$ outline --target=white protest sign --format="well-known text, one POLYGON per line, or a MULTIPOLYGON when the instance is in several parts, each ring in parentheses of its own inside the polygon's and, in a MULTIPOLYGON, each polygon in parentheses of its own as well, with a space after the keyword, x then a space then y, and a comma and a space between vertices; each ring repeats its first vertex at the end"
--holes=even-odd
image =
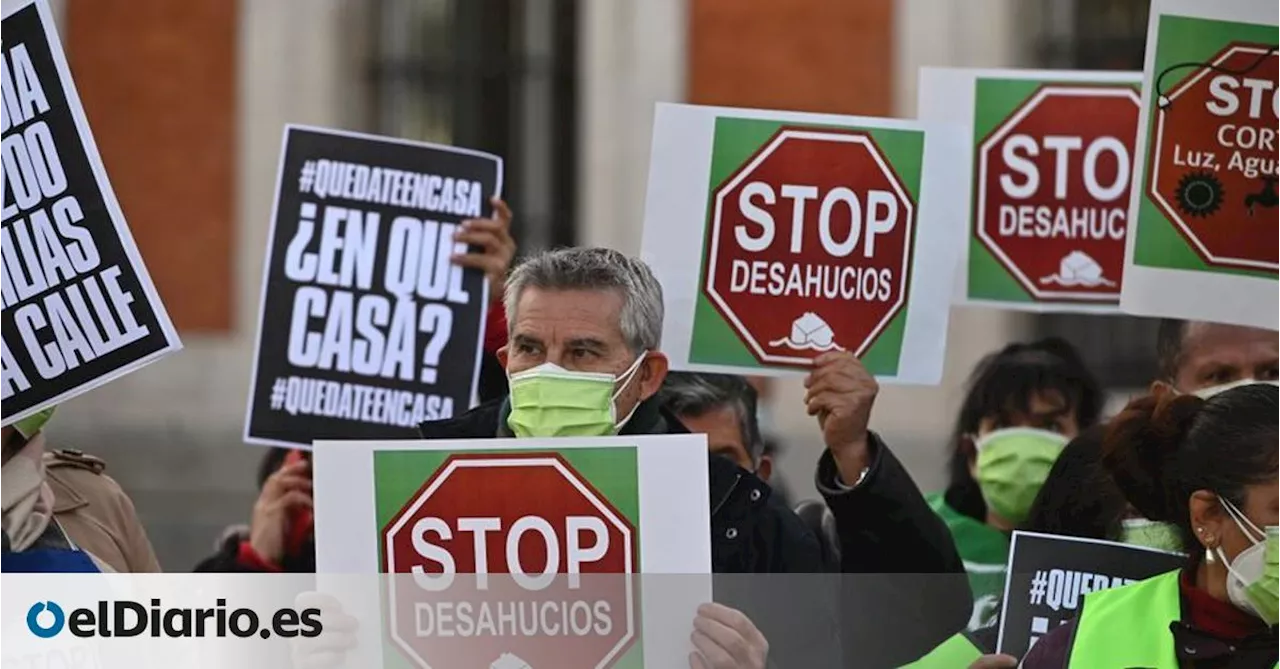
POLYGON ((710 580, 689 576, 710 573, 710 520, 706 442, 703 434, 566 439, 358 442, 316 442, 313 465, 318 572, 402 574, 380 604, 395 649, 368 648, 363 660, 384 667, 382 652, 396 653, 419 666, 503 666, 507 654, 536 666, 581 667, 643 666, 685 666, 691 647, 688 640, 696 606, 711 600, 710 580))
POLYGON ((1141 73, 923 68, 920 75, 919 114, 922 119, 960 122, 969 132, 965 153, 953 156, 951 168, 966 175, 967 236, 961 247, 961 273, 956 286, 956 303, 1032 312, 1119 313, 1134 139, 1138 117, 1141 73))
POLYGON ((1280 231, 1277 221, 1278 104, 1277 6, 1272 0, 1243 0, 1209 3, 1192 0, 1156 0, 1151 3, 1138 140, 1135 155, 1142 158, 1134 171, 1121 308, 1127 313, 1237 324, 1272 329, 1280 329, 1280 289, 1277 278, 1280 231))
POLYGON ((827 351, 851 351, 881 380, 906 383, 935 383, 940 379, 956 253, 964 227, 962 174, 948 168, 948 156, 965 151, 960 125, 818 114, 659 104, 655 118, 642 254, 663 285, 666 313, 662 346, 674 369, 774 375, 800 374, 827 351))

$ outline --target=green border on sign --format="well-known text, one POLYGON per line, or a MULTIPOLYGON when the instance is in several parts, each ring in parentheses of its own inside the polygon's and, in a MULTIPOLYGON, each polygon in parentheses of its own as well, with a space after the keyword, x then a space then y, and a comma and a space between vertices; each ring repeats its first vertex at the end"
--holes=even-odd
MULTIPOLYGON (((1141 191, 1137 216, 1133 263, 1138 266, 1210 272, 1277 280, 1277 273, 1273 270, 1254 270, 1211 266, 1205 263, 1151 198, 1148 191, 1148 165, 1156 124, 1156 92, 1153 91, 1143 112, 1148 120, 1146 150, 1141 161, 1141 191)), ((1206 62, 1230 43, 1240 41, 1273 44, 1277 43, 1277 27, 1180 16, 1162 15, 1158 21, 1156 50, 1152 73, 1156 76, 1170 66, 1186 62, 1206 62)), ((1195 70, 1189 67, 1183 76, 1172 74, 1166 76, 1164 84, 1165 89, 1173 89, 1188 76, 1194 75, 1195 70)))
MULTIPOLYGON (((634 533, 634 570, 640 573, 640 530, 638 452, 635 446, 529 450, 522 449, 374 451, 374 468, 375 521, 377 525, 379 566, 384 562, 384 547, 381 531, 415 495, 427 480, 453 455, 511 454, 522 455, 553 451, 559 454, 631 523, 634 533)), ((643 628, 637 623, 637 635, 628 650, 612 666, 618 669, 643 669, 643 628)), ((384 667, 388 669, 412 669, 416 667, 388 637, 383 636, 384 667)), ((382 610, 384 630, 388 624, 386 606, 382 610)), ((638 600, 641 594, 638 586, 634 595, 638 600)), ((636 614, 643 618, 643 608, 636 614)))
POLYGON ((980 148, 984 141, 1033 95, 1044 85, 1083 86, 1093 88, 1128 87, 1140 91, 1140 85, 1112 82, 1046 79, 1029 80, 1025 79, 977 78, 975 82, 974 101, 973 163, 971 185, 971 205, 969 213, 969 261, 967 271, 967 295, 970 299, 1022 303, 1036 302, 1033 296, 981 241, 977 234, 979 223, 977 213, 978 201, 980 148))
MULTIPOLYGON (((714 211, 714 191, 783 127, 850 130, 868 133, 895 171, 915 203, 916 228, 919 224, 920 184, 923 168, 924 133, 920 131, 822 124, 809 124, 767 120, 717 117, 715 123, 707 205, 703 220, 703 246, 706 230, 714 211)), ((689 355, 691 363, 761 368, 774 366, 760 364, 702 291, 707 270, 704 252, 700 274, 689 355)), ((871 374, 893 376, 898 372, 909 303, 909 293, 901 308, 862 357, 861 362, 871 374)), ((909 268, 907 272, 908 294, 914 266, 916 232, 913 228, 909 268)))

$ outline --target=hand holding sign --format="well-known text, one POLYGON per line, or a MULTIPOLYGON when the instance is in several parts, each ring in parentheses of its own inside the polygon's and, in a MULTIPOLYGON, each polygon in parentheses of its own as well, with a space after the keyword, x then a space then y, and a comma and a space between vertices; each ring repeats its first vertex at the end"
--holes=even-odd
POLYGON ((739 611, 719 604, 710 603, 699 606, 691 639, 698 652, 690 654, 690 669, 763 669, 766 665, 769 647, 768 641, 750 619, 739 611))
POLYGON ((268 478, 254 507, 250 533, 250 545, 261 558, 277 563, 284 557, 286 536, 291 510, 299 507, 310 508, 312 504, 312 484, 309 470, 310 464, 304 460, 284 465, 268 478))
POLYGON ((356 634, 359 627, 357 619, 347 613, 338 599, 325 593, 311 591, 299 594, 295 601, 295 607, 300 610, 312 609, 317 610, 324 625, 324 633, 314 637, 298 636, 291 640, 291 663, 294 669, 336 669, 349 666, 348 654, 357 644, 356 634))
POLYGON ((858 480, 869 459, 867 432, 870 415, 878 390, 878 384, 853 354, 848 352, 826 353, 815 360, 815 368, 806 379, 805 384, 807 391, 805 399, 808 414, 817 416, 827 448, 831 450, 843 481, 851 486, 858 480))
POLYGON ((510 233, 512 211, 501 198, 495 197, 490 199, 494 210, 494 217, 487 219, 470 219, 463 222, 460 229, 454 236, 454 241, 482 248, 481 252, 471 252, 453 255, 450 260, 459 266, 483 271, 489 283, 489 300, 491 304, 501 300, 503 296, 508 269, 515 255, 517 245, 510 233))

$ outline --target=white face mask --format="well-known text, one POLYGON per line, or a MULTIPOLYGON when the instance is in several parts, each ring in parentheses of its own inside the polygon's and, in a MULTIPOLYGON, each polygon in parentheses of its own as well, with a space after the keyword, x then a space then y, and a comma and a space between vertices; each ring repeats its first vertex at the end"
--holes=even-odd
POLYGON ((1264 384, 1276 386, 1280 386, 1280 381, 1262 381, 1249 378, 1196 390, 1192 394, 1202 399, 1207 400, 1219 394, 1238 387, 1255 384, 1264 384))
POLYGON ((1221 546, 1213 548, 1213 555, 1228 569, 1227 586, 1229 598, 1234 605, 1241 610, 1250 613, 1272 625, 1276 624, 1276 614, 1275 603, 1264 604, 1254 599, 1259 595, 1257 586, 1263 579, 1266 568, 1266 545, 1267 533, 1260 529, 1239 510, 1235 505, 1225 498, 1220 496, 1221 503, 1243 534, 1248 538, 1252 545, 1238 554, 1234 560, 1228 560, 1221 546))

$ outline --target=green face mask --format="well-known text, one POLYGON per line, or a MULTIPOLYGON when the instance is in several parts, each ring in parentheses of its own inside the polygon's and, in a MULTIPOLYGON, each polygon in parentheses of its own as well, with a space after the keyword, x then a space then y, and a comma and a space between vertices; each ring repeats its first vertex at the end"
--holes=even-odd
POLYGON ((1260 578, 1246 588, 1245 593, 1249 600, 1253 604, 1259 615, 1268 625, 1275 626, 1280 615, 1278 608, 1280 604, 1280 546, 1280 526, 1267 526, 1266 533, 1263 570, 1260 578))
POLYGON ((1025 521, 1034 499, 1047 477, 1051 468, 1068 441, 1065 436, 1051 431, 1032 428, 1005 428, 991 432, 977 440, 977 478, 985 500, 992 510, 1004 519, 1019 525, 1025 521))
POLYGON ((509 377, 511 410, 507 422, 514 435, 521 438, 540 437, 607 436, 616 435, 634 413, 635 407, 622 421, 617 420, 615 400, 635 376, 646 355, 642 355, 618 378, 610 374, 569 371, 552 363, 546 363, 509 377))
POLYGON ((1177 527, 1170 523, 1154 521, 1144 518, 1130 518, 1122 521, 1121 541, 1126 544, 1144 547, 1171 552, 1181 552, 1183 548, 1182 541, 1177 527))
POLYGON ((56 407, 50 407, 13 423, 13 426, 20 435, 25 439, 29 439, 41 430, 48 422, 54 413, 56 407))

